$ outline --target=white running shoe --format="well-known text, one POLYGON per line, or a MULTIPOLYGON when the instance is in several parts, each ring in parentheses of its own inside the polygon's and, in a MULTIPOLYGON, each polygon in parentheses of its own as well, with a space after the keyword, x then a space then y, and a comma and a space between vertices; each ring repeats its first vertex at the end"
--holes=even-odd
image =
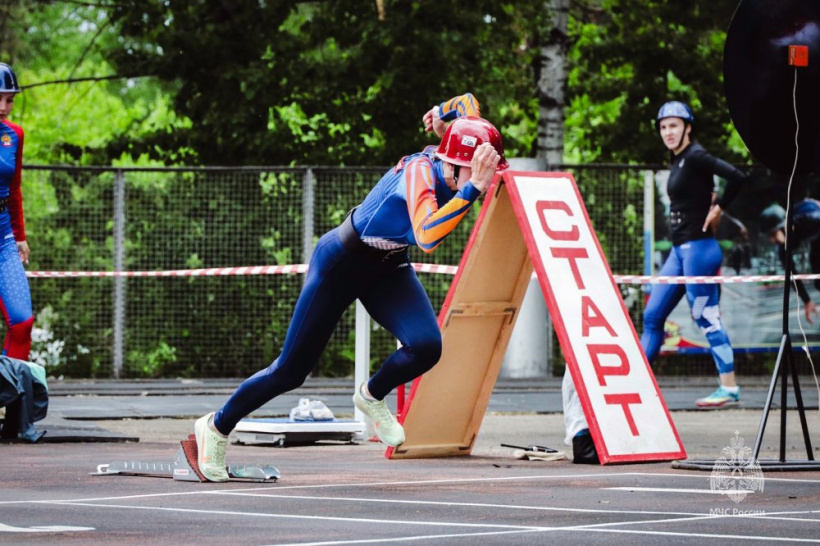
POLYGON ((377 435, 382 442, 389 446, 396 447, 402 444, 405 440, 405 436, 403 428, 398 422, 392 414, 384 401, 369 401, 362 396, 361 391, 364 384, 362 383, 355 390, 353 397, 353 401, 355 406, 369 417, 373 421, 377 435))
POLYGON ((198 453, 198 465, 202 474, 211 482, 224 482, 229 480, 225 460, 226 447, 228 442, 228 438, 212 430, 209 424, 215 413, 211 412, 197 420, 195 424, 195 435, 198 453))

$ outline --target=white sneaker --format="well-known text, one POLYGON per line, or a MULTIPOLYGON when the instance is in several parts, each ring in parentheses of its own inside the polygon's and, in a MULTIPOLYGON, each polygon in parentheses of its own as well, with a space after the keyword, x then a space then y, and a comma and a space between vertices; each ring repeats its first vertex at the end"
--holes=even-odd
POLYGON ((225 460, 226 447, 228 442, 228 438, 212 430, 209 424, 215 413, 211 412, 197 420, 195 424, 195 435, 198 453, 198 465, 202 474, 211 482, 224 482, 229 480, 225 460))
POLYGON ((361 395, 362 383, 355 390, 353 397, 353 401, 355 406, 369 417, 373 421, 377 435, 382 442, 389 446, 396 447, 402 444, 405 440, 405 436, 403 428, 398 422, 392 414, 384 401, 370 401, 366 399, 361 395))

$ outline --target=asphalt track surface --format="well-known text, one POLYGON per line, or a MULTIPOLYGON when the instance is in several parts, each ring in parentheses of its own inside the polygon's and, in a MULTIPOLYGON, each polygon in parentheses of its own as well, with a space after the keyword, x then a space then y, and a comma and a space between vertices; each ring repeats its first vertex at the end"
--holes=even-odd
MULTIPOLYGON (((820 472, 766 472, 762 491, 730 496, 712 489, 709 472, 677 470, 667 463, 602 466, 576 465, 567 460, 546 462, 518 460, 499 443, 536 443, 564 449, 561 413, 487 412, 472 456, 446 459, 386 460, 382 446, 369 442, 288 447, 228 446, 228 462, 271 464, 282 470, 282 480, 271 484, 232 482, 224 484, 192 483, 159 478, 88 475, 100 464, 121 460, 170 461, 178 449, 178 440, 193 428, 193 416, 147 419, 83 420, 90 439, 94 430, 106 432, 97 441, 0 445, 4 465, 0 481, 0 543, 7 544, 371 544, 542 544, 553 541, 568 544, 721 544, 737 540, 771 543, 820 543, 820 472), (140 442, 100 441, 137 436, 140 442)), ((752 446, 762 413, 755 407, 717 411, 673 411, 673 417, 690 458, 718 458, 734 438, 752 446)), ((787 433, 787 460, 807 458, 794 411, 790 411, 787 433)), ((772 411, 760 457, 778 457, 779 411, 772 411)), ((814 443, 820 442, 820 425, 815 392, 807 416, 814 443)), ((168 406, 184 402, 184 393, 156 398, 155 403, 168 406)), ((509 394, 497 389, 495 406, 505 406, 509 394)), ((73 401, 54 398, 55 415, 73 401)), ((50 427, 56 438, 60 436, 60 416, 55 416, 50 427)))

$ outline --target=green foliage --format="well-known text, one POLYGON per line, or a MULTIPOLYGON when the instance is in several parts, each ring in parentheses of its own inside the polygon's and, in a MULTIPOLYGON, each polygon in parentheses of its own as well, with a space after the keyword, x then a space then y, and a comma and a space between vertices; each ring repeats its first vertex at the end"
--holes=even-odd
POLYGON ((161 372, 168 366, 177 363, 176 349, 170 346, 164 341, 160 341, 158 346, 146 353, 136 350, 130 351, 128 355, 129 368, 135 375, 145 377, 156 377, 161 376, 161 372))
MULTIPOLYGON (((386 1, 386 19, 378 20, 374 2, 345 1, 316 3, 203 1, 193 4, 144 0, 106 4, 51 3, 20 0, 6 32, 15 39, 0 43, 0 53, 14 61, 24 85, 59 80, 116 76, 109 80, 37 86, 23 94, 16 115, 30 133, 29 162, 90 164, 129 163, 153 159, 168 164, 253 165, 383 165, 431 142, 420 130, 420 116, 433 104, 468 90, 482 102, 482 113, 501 128, 509 156, 533 156, 538 123, 535 84, 539 77, 539 52, 550 28, 549 3, 474 2, 469 5, 421 0, 386 1)), ((657 0, 574 0, 570 11, 565 154, 566 162, 659 162, 664 156, 651 123, 660 104, 672 98, 688 101, 696 111, 696 136, 715 154, 738 160, 749 156, 729 121, 721 81, 721 57, 725 33, 736 2, 657 0)))
POLYGON ((176 131, 170 140, 147 134, 137 139, 132 150, 150 152, 159 138, 162 148, 191 147, 201 163, 226 165, 279 164, 388 164, 430 142, 420 131, 420 118, 433 104, 469 90, 481 99, 484 114, 502 127, 510 127, 507 146, 513 155, 526 154, 532 143, 535 106, 528 86, 533 80, 531 63, 537 51, 526 43, 545 10, 486 1, 466 7, 425 0, 387 2, 387 18, 379 22, 373 3, 352 1, 296 4, 280 1, 257 3, 204 0, 194 9, 185 4, 140 1, 118 4, 109 15, 123 36, 120 46, 107 51, 107 58, 120 71, 155 75, 160 81, 175 85, 174 110, 183 118, 197 120, 193 126, 176 131))
MULTIPOLYGON (((11 22, 11 32, 20 38, 16 44, 0 43, 0 54, 13 63, 24 90, 16 102, 12 118, 23 125, 27 133, 26 158, 27 164, 109 164, 132 150, 131 141, 140 139, 143 134, 167 133, 173 130, 190 126, 190 121, 177 115, 171 106, 170 88, 151 78, 99 80, 115 73, 104 55, 119 45, 118 32, 107 12, 99 6, 22 1, 19 12, 11 22), (70 80, 75 83, 40 84, 70 80)), ((167 160, 180 156, 186 147, 180 146, 161 155, 167 160)), ((140 75, 125 71, 123 75, 140 75)))
POLYGON ((681 100, 689 103, 694 110, 696 120, 694 136, 716 155, 737 161, 742 154, 742 147, 726 128, 731 126, 722 86, 722 51, 726 32, 737 1, 623 0, 601 0, 601 10, 586 13, 573 22, 572 35, 577 40, 571 54, 573 65, 569 83, 571 101, 568 148, 571 157, 584 161, 655 163, 665 160, 665 150, 656 136, 653 121, 661 104, 669 100, 681 100))

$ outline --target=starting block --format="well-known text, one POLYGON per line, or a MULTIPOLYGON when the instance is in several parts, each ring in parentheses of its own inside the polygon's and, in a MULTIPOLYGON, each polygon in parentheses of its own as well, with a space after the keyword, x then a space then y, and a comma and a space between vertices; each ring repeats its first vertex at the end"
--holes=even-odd
MULTIPOLYGON (((198 458, 195 436, 191 434, 187 440, 182 440, 180 448, 172 462, 155 462, 123 461, 97 465, 97 472, 89 473, 93 476, 119 475, 170 478, 181 481, 202 482, 208 481, 199 470, 197 462, 198 458)), ((279 470, 272 466, 267 466, 234 464, 226 467, 231 480, 264 483, 276 482, 281 476, 279 470)))
POLYGON ((275 445, 283 447, 289 444, 299 444, 312 443, 320 441, 337 441, 353 443, 357 435, 361 437, 365 434, 366 426, 361 421, 349 420, 299 421, 286 418, 248 418, 240 420, 232 434, 234 438, 233 443, 248 445, 275 445))

